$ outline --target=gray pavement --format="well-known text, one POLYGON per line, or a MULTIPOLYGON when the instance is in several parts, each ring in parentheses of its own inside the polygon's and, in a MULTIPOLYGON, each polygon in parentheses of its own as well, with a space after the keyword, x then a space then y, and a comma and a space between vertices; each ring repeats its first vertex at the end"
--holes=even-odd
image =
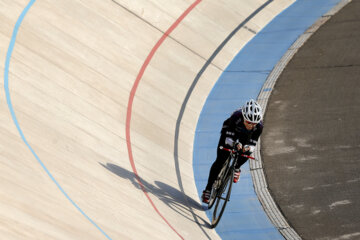
POLYGON ((262 157, 270 191, 275 200, 286 218, 303 239, 360 239, 360 100, 360 0, 353 0, 320 28, 304 45, 290 62, 278 80, 269 101, 267 112, 265 116, 265 126, 262 138, 262 157))

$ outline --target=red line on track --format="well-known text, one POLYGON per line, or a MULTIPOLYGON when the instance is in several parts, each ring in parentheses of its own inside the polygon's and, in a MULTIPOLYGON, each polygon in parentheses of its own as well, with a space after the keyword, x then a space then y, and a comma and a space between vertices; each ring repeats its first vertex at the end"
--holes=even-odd
POLYGON ((126 124, 126 139, 129 157, 130 162, 134 173, 139 184, 142 190, 148 199, 150 203, 154 209, 158 214, 175 233, 182 239, 184 239, 174 228, 160 212, 157 208, 147 192, 137 172, 132 152, 130 133, 130 128, 132 109, 133 102, 137 88, 142 77, 147 67, 157 50, 165 40, 170 34, 188 14, 201 2, 201 0, 197 0, 176 20, 157 42, 147 57, 142 66, 138 74, 130 93, 127 109, 126 124))

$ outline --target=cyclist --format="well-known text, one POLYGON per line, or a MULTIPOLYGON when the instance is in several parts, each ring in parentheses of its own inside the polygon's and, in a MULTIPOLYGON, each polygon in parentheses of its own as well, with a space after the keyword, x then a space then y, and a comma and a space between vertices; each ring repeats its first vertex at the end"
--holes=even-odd
MULTIPOLYGON (((220 146, 229 147, 236 147, 238 151, 242 151, 246 155, 250 155, 254 152, 256 144, 263 130, 262 113, 261 107, 255 100, 251 99, 246 102, 244 106, 232 113, 230 117, 224 121, 222 128, 217 150, 217 157, 215 161, 212 165, 210 171, 207 185, 202 195, 202 201, 208 204, 212 187, 212 186, 218 175, 223 165, 230 153, 219 148, 220 146)), ((234 183, 238 182, 240 175, 240 167, 249 159, 245 157, 239 157, 235 167, 234 180, 233 178, 234 183)))

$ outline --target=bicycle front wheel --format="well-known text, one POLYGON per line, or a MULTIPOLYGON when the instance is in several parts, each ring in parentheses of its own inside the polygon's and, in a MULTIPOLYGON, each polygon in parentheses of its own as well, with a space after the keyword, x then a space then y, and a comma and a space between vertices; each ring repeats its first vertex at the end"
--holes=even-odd
POLYGON ((213 212, 211 228, 215 228, 219 222, 222 216, 225 209, 226 205, 230 198, 231 191, 233 180, 234 171, 229 171, 229 173, 224 179, 220 188, 217 193, 215 207, 213 212))

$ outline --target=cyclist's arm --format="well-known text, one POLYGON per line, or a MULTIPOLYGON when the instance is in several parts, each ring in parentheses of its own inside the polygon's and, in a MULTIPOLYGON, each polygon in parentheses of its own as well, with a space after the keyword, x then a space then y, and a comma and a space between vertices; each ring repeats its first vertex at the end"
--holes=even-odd
POLYGON ((250 152, 250 154, 254 152, 259 138, 263 130, 263 124, 261 121, 256 127, 256 129, 254 133, 252 135, 248 144, 243 147, 247 148, 243 150, 250 152))

